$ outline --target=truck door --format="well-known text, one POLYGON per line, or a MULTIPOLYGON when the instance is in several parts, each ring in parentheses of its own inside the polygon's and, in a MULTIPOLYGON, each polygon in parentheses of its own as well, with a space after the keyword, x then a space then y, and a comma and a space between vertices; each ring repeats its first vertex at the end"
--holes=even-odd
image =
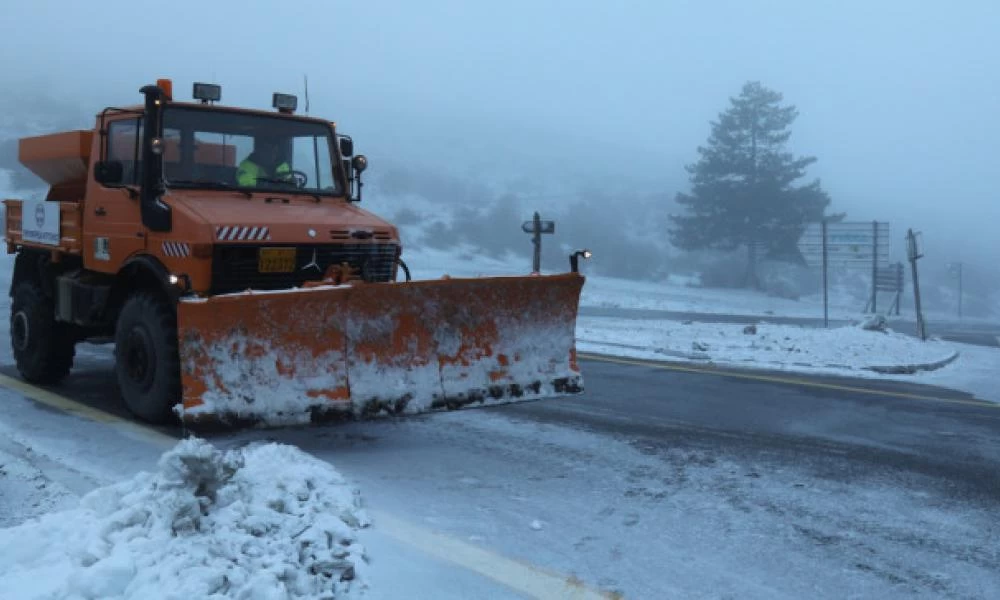
POLYGON ((142 133, 141 118, 137 115, 107 122, 107 135, 94 135, 94 146, 91 155, 96 163, 97 157, 105 156, 107 161, 119 161, 122 165, 122 179, 120 184, 102 184, 96 181, 92 174, 88 179, 87 190, 83 213, 84 240, 83 255, 85 268, 115 274, 127 257, 146 250, 146 235, 141 219, 140 204, 138 192, 142 164, 139 149, 142 133))

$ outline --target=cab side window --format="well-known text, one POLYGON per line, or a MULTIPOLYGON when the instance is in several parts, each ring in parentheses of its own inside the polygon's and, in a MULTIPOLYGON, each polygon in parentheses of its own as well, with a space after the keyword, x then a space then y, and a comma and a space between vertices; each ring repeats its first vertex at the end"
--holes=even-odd
POLYGON ((107 141, 108 147, 107 158, 112 161, 120 161, 123 166, 123 176, 122 183, 128 185, 138 185, 141 175, 141 154, 139 150, 142 137, 142 126, 141 119, 118 120, 109 124, 107 141))

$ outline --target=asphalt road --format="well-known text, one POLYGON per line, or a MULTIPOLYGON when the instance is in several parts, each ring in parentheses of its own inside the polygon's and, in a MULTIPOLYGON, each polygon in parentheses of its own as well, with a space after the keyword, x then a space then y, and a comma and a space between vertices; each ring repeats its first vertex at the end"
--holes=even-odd
MULTIPOLYGON (((764 323, 818 327, 823 327, 823 318, 794 317, 763 315, 764 316, 669 311, 654 309, 638 309, 582 306, 578 312, 582 316, 628 318, 635 319, 663 319, 667 320, 741 324, 764 323)), ((928 320, 926 324, 927 334, 949 341, 991 347, 1000 347, 1000 324, 973 322, 928 320)), ((888 321, 890 328, 906 335, 917 336, 916 321, 897 318, 893 318, 888 321)), ((849 325, 852 321, 842 320, 830 320, 830 327, 849 325)))
POLYGON ((837 462, 850 463, 853 477, 866 468, 932 476, 957 499, 977 497, 1000 508, 1000 405, 979 400, 970 395, 943 388, 886 381, 707 368, 691 365, 595 356, 589 361, 584 358, 588 394, 574 403, 537 403, 513 407, 538 419, 568 425, 583 426, 643 439, 740 453, 769 453, 799 463, 806 457, 829 459, 831 449, 836 448, 837 462))
MULTIPOLYGON (((800 598, 805 597, 901 597, 990 598, 1000 585, 1000 407, 951 390, 893 382, 805 376, 583 356, 587 392, 576 397, 380 422, 218 435, 213 438, 222 445, 262 438, 294 444, 333 463, 359 485, 374 506, 429 523, 452 535, 631 598, 706 597, 800 598)), ((84 349, 74 376, 53 391, 102 410, 122 414, 105 348, 84 349)))

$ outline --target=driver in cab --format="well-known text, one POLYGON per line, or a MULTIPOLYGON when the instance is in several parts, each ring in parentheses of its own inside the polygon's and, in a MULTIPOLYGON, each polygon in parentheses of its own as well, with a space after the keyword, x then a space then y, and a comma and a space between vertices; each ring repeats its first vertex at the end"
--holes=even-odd
POLYGON ((238 185, 242 187, 255 187, 260 183, 284 184, 292 182, 292 170, 286 159, 284 159, 281 140, 273 138, 257 138, 253 152, 239 164, 236 176, 238 185))

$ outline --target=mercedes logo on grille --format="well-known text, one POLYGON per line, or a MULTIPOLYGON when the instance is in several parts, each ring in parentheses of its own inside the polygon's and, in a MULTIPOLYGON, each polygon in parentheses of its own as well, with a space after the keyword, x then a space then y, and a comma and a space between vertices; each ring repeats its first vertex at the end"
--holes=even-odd
POLYGON ((316 271, 323 272, 317 261, 317 251, 314 247, 312 257, 310 262, 303 266, 300 270, 306 270, 310 268, 315 267, 316 271))

